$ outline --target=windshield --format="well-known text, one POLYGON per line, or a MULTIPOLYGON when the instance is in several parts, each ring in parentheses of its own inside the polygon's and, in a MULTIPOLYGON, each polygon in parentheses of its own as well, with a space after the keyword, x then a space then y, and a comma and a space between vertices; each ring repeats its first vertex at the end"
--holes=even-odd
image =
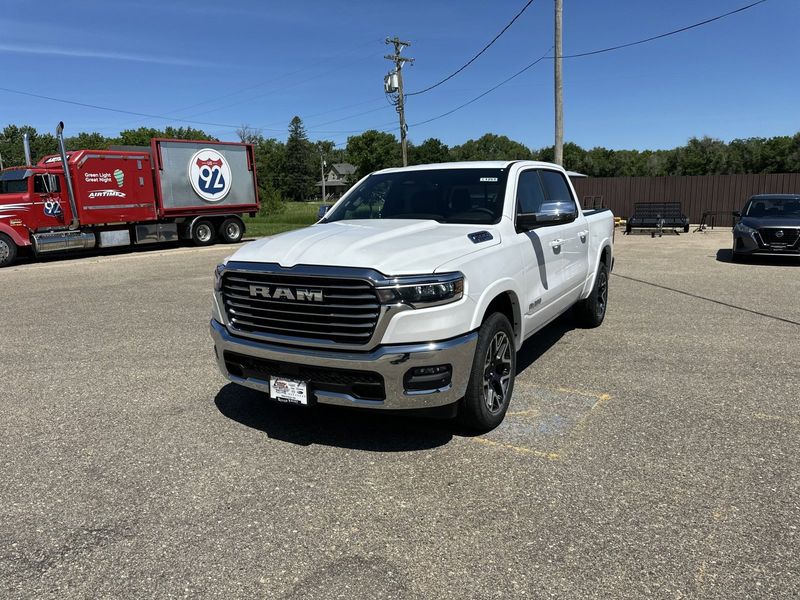
POLYGON ((796 197, 774 198, 760 198, 756 197, 749 200, 744 214, 749 217, 760 218, 766 217, 773 218, 777 218, 800 217, 800 198, 796 197))
POLYGON ((415 170, 371 175, 348 195, 346 199, 325 217, 324 222, 359 219, 428 219, 443 223, 488 224, 499 222, 502 213, 507 174, 507 170, 494 168, 484 169, 466 168, 457 169, 415 170))
POLYGON ((28 182, 26 178, 30 173, 27 169, 14 169, 1 172, 0 175, 0 194, 23 193, 28 192, 28 182))

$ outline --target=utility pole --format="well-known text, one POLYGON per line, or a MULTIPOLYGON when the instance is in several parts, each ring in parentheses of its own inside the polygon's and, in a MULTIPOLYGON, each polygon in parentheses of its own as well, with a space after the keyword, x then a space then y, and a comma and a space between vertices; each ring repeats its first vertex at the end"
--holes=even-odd
POLYGON ((410 46, 410 42, 401 41, 398 37, 386 38, 386 44, 390 44, 394 45, 394 54, 385 56, 386 59, 394 62, 395 68, 384 78, 384 87, 387 94, 397 94, 390 99, 395 106, 399 116, 401 145, 402 153, 403 166, 407 166, 407 126, 405 118, 405 114, 402 69, 404 63, 408 62, 413 64, 414 59, 400 56, 401 52, 404 47, 410 46))
POLYGON ((554 162, 559 165, 563 166, 563 95, 562 72, 562 24, 563 0, 555 0, 555 24, 554 43, 555 49, 554 72, 555 104, 555 132, 554 155, 554 162))
POLYGON ((325 202, 326 196, 325 178, 325 174, 324 170, 325 164, 324 156, 321 155, 321 171, 322 193, 322 201, 325 202))

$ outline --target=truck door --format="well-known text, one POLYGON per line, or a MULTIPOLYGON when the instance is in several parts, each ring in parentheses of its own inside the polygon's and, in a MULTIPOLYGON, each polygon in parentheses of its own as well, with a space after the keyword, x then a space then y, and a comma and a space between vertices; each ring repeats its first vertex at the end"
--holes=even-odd
POLYGON ((65 226, 71 219, 71 215, 64 214, 70 211, 68 202, 62 201, 61 185, 59 176, 47 174, 36 174, 33 178, 33 186, 34 208, 36 215, 34 229, 65 226))
POLYGON ((589 232, 586 219, 581 212, 563 173, 553 170, 541 169, 540 174, 546 197, 546 202, 542 208, 542 212, 557 214, 571 213, 575 215, 574 221, 559 226, 559 237, 562 241, 559 257, 560 262, 561 294, 560 304, 571 305, 577 300, 583 288, 588 270, 588 258, 589 232))
MULTIPOLYGON (((544 325, 559 313, 559 300, 564 292, 564 264, 562 260, 563 244, 563 224, 553 224, 540 226, 528 231, 517 228, 516 242, 521 253, 524 266, 524 281, 525 297, 522 307, 524 325, 523 336, 529 335, 544 325)), ((539 213, 546 201, 546 197, 538 169, 529 169, 521 172, 518 176, 516 190, 516 215, 539 213)))

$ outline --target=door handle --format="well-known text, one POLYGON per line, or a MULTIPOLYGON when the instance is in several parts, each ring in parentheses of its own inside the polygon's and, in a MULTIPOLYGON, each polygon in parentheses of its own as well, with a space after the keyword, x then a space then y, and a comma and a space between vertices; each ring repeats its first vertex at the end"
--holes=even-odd
POLYGON ((584 230, 579 232, 579 235, 582 242, 585 243, 586 241, 587 236, 589 232, 588 230, 584 230))
POLYGON ((559 247, 563 244, 564 240, 560 239, 555 239, 557 240, 553 240, 550 242, 550 246, 554 248, 559 247))

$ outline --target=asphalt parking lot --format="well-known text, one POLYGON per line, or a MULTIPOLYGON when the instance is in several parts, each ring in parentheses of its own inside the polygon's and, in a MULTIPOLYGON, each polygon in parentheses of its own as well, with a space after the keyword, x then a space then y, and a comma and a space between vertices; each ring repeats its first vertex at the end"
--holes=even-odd
POLYGON ((527 344, 521 356, 515 394, 506 423, 486 436, 470 436, 447 423, 326 409, 310 411, 266 403, 260 395, 225 382, 215 367, 208 330, 212 269, 231 248, 181 248, 25 264, 0 271, 0 454, 0 596, 19 598, 543 598, 789 598, 800 594, 800 261, 765 261, 742 265, 729 262, 729 232, 658 237, 618 235, 607 320, 598 330, 574 329, 569 317, 560 319, 527 344))

